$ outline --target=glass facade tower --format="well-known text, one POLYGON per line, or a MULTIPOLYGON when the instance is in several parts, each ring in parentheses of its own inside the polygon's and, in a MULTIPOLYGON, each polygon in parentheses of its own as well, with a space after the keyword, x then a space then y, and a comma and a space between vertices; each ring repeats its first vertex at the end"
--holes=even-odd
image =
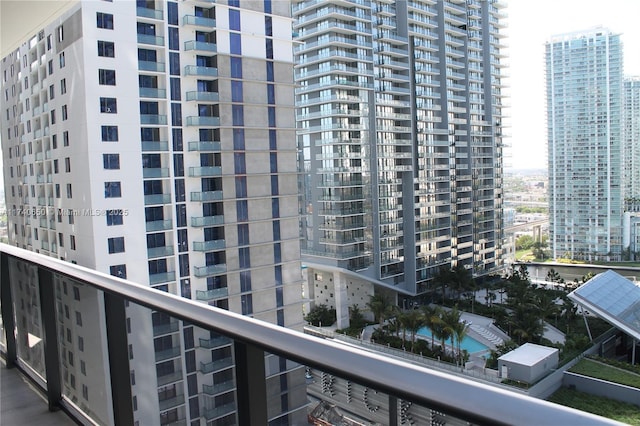
POLYGON ((546 73, 549 173, 550 241, 553 257, 567 257, 580 260, 619 259, 621 255, 622 240, 623 166, 622 115, 623 65, 622 46, 619 35, 602 28, 556 36, 546 43, 546 73))
POLYGON ((313 292, 322 271, 329 272, 336 291, 326 295, 328 304, 343 305, 356 293, 344 289, 356 281, 387 287, 410 297, 428 291, 435 273, 442 267, 463 265, 479 277, 502 268, 502 197, 503 141, 502 130, 503 66, 502 4, 496 1, 374 0, 296 1, 293 6, 295 47, 297 127, 300 157, 303 258, 309 269, 309 284, 313 292))

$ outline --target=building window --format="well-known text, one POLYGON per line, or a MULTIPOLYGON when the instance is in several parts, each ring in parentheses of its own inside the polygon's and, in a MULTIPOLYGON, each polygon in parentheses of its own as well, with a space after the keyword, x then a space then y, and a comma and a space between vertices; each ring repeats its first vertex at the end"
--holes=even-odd
POLYGON ((101 69, 99 69, 99 84, 102 85, 108 85, 115 86, 116 84, 116 75, 115 70, 101 69))
POLYGON ((241 300, 242 314, 245 315, 249 315, 253 314, 252 299, 252 294, 244 294, 246 295, 241 295, 241 300))
POLYGON ((242 78, 242 59, 239 57, 231 57, 230 59, 231 77, 234 78, 242 78))
POLYGON ((119 154, 103 154, 103 165, 104 169, 120 169, 119 154))
POLYGON ((67 105, 63 105, 62 108, 61 113, 62 111, 62 120, 64 121, 68 119, 68 112, 67 105))
POLYGON ((66 64, 65 57, 65 52, 61 52, 59 55, 59 66, 60 68, 64 68, 66 64))
MULTIPOLYGON (((57 28, 56 32, 57 34, 57 38, 58 42, 62 42, 64 39, 64 30, 62 25, 58 27, 57 28)), ((26 64, 25 65, 26 67, 26 64)))
POLYGON ((64 131, 63 134, 63 145, 64 147, 68 147, 69 145, 69 135, 68 131, 64 131))
POLYGON ((127 275, 126 269, 126 265, 124 264, 119 264, 121 265, 116 265, 110 266, 110 274, 119 278, 126 279, 127 275))
POLYGON ((67 157, 65 159, 65 172, 68 173, 69 173, 71 168, 70 165, 70 159, 71 158, 67 157))
POLYGON ((111 126, 103 126, 101 127, 102 139, 103 142, 114 142, 118 141, 118 128, 117 126, 113 126, 109 125, 111 126))
POLYGON ((101 97, 100 100, 100 111, 103 113, 117 113, 117 103, 116 98, 109 98, 101 97))
POLYGON ((66 94, 67 90, 66 83, 66 79, 63 78, 60 82, 60 89, 61 95, 62 95, 66 94))
POLYGON ((242 247, 244 248, 239 248, 238 252, 239 256, 239 267, 244 269, 245 268, 250 268, 250 249, 247 247, 242 247))
POLYGON ((122 208, 117 210, 107 210, 106 212, 106 216, 107 226, 123 225, 123 212, 122 208))
POLYGON ((76 323, 76 325, 81 326, 82 326, 82 317, 80 312, 79 311, 75 311, 76 323))
POLYGON ((68 183, 66 187, 67 191, 67 198, 70 199, 72 198, 72 184, 70 183, 68 183))
POLYGON ((82 390, 83 398, 88 401, 88 388, 84 383, 82 386, 82 390))
POLYGON ((113 29, 114 27, 113 16, 114 15, 100 12, 97 12, 97 26, 98 28, 109 29, 113 29))
POLYGON ((119 182, 105 182, 104 187, 105 185, 105 198, 117 198, 121 197, 121 183, 119 182))
POLYGON ((115 237, 113 238, 108 238, 108 250, 110 254, 125 252, 124 240, 124 237, 115 237))
POLYGON ((105 57, 115 57, 115 47, 114 42, 104 41, 100 40, 97 42, 98 46, 98 56, 105 57))
POLYGON ((84 352, 84 341, 83 337, 79 336, 78 337, 78 349, 80 352, 84 352))
POLYGON ((76 244, 75 237, 74 235, 70 235, 70 247, 72 250, 76 250, 76 244))
POLYGON ((51 110, 50 113, 50 118, 51 124, 55 124, 56 122, 56 117, 55 110, 51 110))

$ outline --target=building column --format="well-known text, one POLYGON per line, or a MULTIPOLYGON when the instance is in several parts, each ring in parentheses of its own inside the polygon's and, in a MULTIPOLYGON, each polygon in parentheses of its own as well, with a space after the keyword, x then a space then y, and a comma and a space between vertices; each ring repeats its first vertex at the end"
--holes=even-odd
POLYGON ((349 327, 349 312, 347 288, 346 281, 343 273, 338 272, 334 272, 333 275, 335 304, 337 321, 337 328, 341 329, 349 327))

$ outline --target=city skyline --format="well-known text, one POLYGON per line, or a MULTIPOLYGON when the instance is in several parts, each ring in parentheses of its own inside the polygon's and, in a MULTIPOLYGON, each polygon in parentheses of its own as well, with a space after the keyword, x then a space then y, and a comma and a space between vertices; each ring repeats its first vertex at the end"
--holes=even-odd
POLYGON ((508 42, 507 56, 510 62, 507 72, 508 76, 507 81, 508 88, 507 101, 511 106, 507 111, 512 128, 505 130, 510 136, 512 158, 504 161, 515 169, 547 169, 545 108, 544 45, 552 35, 585 30, 599 26, 608 28, 615 33, 620 33, 625 50, 624 75, 632 76, 640 74, 640 55, 632 54, 637 48, 636 40, 640 40, 640 28, 635 17, 640 16, 640 2, 629 0, 613 0, 607 3, 607 7, 601 7, 601 3, 594 0, 565 0, 561 1, 541 0, 534 3, 528 2, 509 0, 505 10, 508 15, 506 21, 508 26, 505 30, 508 42))

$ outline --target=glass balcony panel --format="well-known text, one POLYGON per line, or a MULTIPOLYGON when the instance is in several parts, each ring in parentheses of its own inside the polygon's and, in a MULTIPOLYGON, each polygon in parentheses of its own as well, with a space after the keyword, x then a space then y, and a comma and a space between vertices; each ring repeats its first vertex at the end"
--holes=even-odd
POLYGON ((218 152, 221 148, 221 143, 218 141, 190 141, 188 144, 188 151, 213 151, 218 152))
POLYGON ((174 254, 174 250, 173 246, 162 246, 164 247, 160 247, 148 248, 148 258, 154 258, 171 256, 174 254))
POLYGON ((186 122, 187 126, 220 126, 220 118, 211 116, 188 116, 186 122))
POLYGON ((164 63, 160 62, 146 61, 140 61, 139 59, 138 64, 138 69, 142 71, 159 72, 165 72, 166 67, 164 63))
POLYGON ((200 241, 193 241, 193 249, 196 251, 205 251, 220 250, 225 248, 225 239, 218 239, 220 240, 200 241))
POLYGON ((215 102, 219 102, 219 92, 194 91, 190 91, 186 93, 186 100, 189 101, 215 102))
POLYGON ((153 285, 175 281, 175 271, 171 271, 167 272, 154 274, 149 274, 149 281, 151 285, 153 285))
POLYGON ((181 356, 181 350, 179 346, 177 346, 172 348, 160 351, 156 351, 155 354, 155 358, 156 362, 164 361, 172 358, 176 358, 181 356))
POLYGON ((226 264, 219 264, 217 265, 211 265, 207 266, 199 267, 198 266, 194 267, 194 275, 197 277, 204 277, 214 275, 221 274, 226 272, 226 264))
POLYGON ((235 388, 235 383, 232 380, 228 381, 222 382, 211 385, 203 384, 203 393, 214 396, 218 394, 227 392, 235 388))
POLYGON ((191 201, 196 202, 200 201, 201 202, 210 201, 223 200, 223 195, 222 191, 205 191, 203 192, 191 192, 190 197, 191 201))
POLYGON ((152 88, 140 87, 139 90, 139 95, 140 97, 149 98, 162 98, 162 99, 166 98, 166 89, 152 88))
POLYGON ((146 231, 149 232, 154 232, 156 231, 172 229, 173 225, 171 220, 161 220, 157 221, 154 221, 146 222, 146 231))
POLYGON ((166 125, 167 123, 167 117, 166 115, 144 114, 140 114, 140 120, 141 124, 147 124, 166 125))
POLYGON ((217 166, 207 166, 203 167, 189 167, 189 176, 194 177, 213 177, 222 175, 222 171, 221 167, 217 166))
POLYGON ((164 46, 164 37, 150 35, 142 34, 138 34, 137 36, 137 40, 139 44, 146 44, 160 46, 164 46))
POLYGON ((227 337, 223 336, 211 338, 200 338, 199 343, 200 347, 206 349, 213 349, 232 344, 234 342, 227 337))
POLYGON ((187 76, 216 77, 218 76, 218 69, 213 67, 197 66, 190 65, 186 66, 185 65, 184 74, 187 76))
POLYGON ((185 399, 184 395, 177 395, 176 397, 164 399, 164 400, 159 401, 159 405, 160 411, 165 411, 176 407, 185 403, 185 399))
POLYGON ((203 415, 207 421, 215 420, 216 419, 227 415, 233 413, 236 409, 235 403, 226 404, 221 406, 209 409, 204 409, 203 415))
POLYGON ((168 142, 166 141, 142 141, 141 144, 141 148, 143 152, 158 151, 168 151, 168 142))
POLYGON ((171 203, 171 195, 169 194, 153 194, 149 195, 144 195, 145 205, 162 204, 167 204, 171 203))
POLYGON ((224 287, 224 288, 215 289, 204 291, 196 290, 196 300, 204 300, 206 301, 220 298, 224 298, 228 297, 228 288, 224 287))
POLYGON ((188 25, 204 27, 208 28, 212 28, 216 26, 216 22, 215 19, 197 16, 187 15, 183 17, 183 25, 188 25))
POLYGON ((224 224, 224 217, 222 214, 217 216, 192 217, 191 218, 191 226, 196 227, 212 226, 216 225, 220 225, 224 224))
POLYGON ((159 178, 168 177, 169 175, 169 169, 167 168, 143 168, 143 178, 159 178))
POLYGON ((44 357, 44 333, 41 315, 41 308, 39 288, 39 276, 37 268, 19 259, 9 258, 8 264, 12 295, 15 302, 13 306, 15 311, 15 318, 25 318, 22 322, 18 324, 16 336, 16 350, 18 359, 25 363, 42 377, 46 377, 44 357))
POLYGON ((213 43, 192 40, 185 42, 185 51, 195 51, 216 52, 218 47, 213 43))
POLYGON ((163 11, 161 10, 152 9, 143 7, 137 7, 136 12, 137 16, 160 20, 164 19, 163 18, 163 11))
POLYGON ((205 374, 223 370, 229 368, 233 367, 233 359, 230 357, 210 362, 200 362, 200 371, 205 374))

